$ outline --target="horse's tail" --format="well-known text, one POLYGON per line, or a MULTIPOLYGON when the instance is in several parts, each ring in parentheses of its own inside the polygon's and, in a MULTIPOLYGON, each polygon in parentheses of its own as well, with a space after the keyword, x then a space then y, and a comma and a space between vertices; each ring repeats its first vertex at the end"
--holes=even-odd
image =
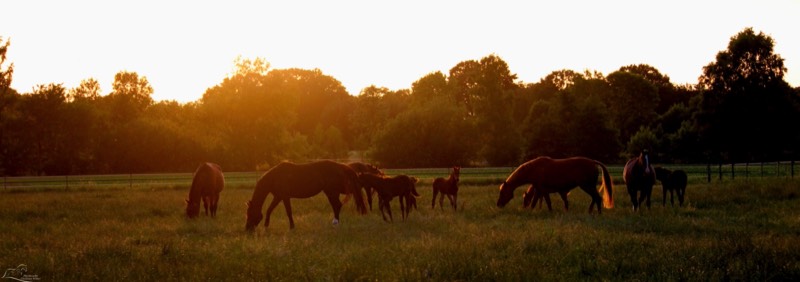
POLYGON ((613 182, 610 174, 606 166, 598 161, 594 161, 601 167, 603 176, 602 181, 601 191, 605 191, 602 196, 603 196, 603 204, 605 208, 609 209, 614 207, 613 192, 613 182))
POLYGON ((346 171, 345 169, 349 184, 347 187, 351 190, 346 192, 354 194, 355 198, 355 202, 357 210, 360 214, 367 214, 367 208, 365 196, 362 192, 362 186, 357 173, 351 169, 346 171))

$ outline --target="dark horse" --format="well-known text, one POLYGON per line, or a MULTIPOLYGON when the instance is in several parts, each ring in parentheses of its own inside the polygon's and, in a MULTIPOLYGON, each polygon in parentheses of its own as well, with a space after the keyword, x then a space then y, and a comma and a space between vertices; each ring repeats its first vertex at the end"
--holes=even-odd
POLYGON ((219 165, 207 162, 201 164, 196 170, 194 174, 192 183, 188 197, 185 201, 187 205, 186 210, 186 217, 193 218, 199 216, 200 202, 202 200, 205 211, 205 214, 210 216, 215 217, 218 206, 219 196, 224 187, 224 176, 219 165))
POLYGON ((677 170, 673 171, 660 167, 655 167, 656 177, 662 184, 663 195, 662 202, 662 206, 666 205, 666 195, 669 191, 671 205, 674 205, 674 199, 673 190, 677 193, 680 207, 682 206, 684 201, 684 197, 688 179, 687 174, 682 170, 677 170))
POLYGON ((379 208, 385 221, 393 220, 390 204, 391 200, 395 197, 399 197, 402 217, 404 221, 410 212, 412 203, 415 205, 416 201, 414 198, 420 196, 416 190, 415 185, 418 179, 404 175, 400 175, 393 177, 389 177, 366 173, 359 175, 359 179, 364 186, 370 186, 378 194, 379 204, 379 208), (389 216, 389 220, 385 217, 387 212, 389 216))
POLYGON ((605 165, 597 161, 582 157, 575 157, 564 159, 554 159, 547 157, 538 157, 519 166, 501 185, 497 206, 504 207, 513 197, 513 191, 519 186, 526 184, 531 184, 535 192, 544 194, 559 193, 563 195, 565 207, 568 211, 568 203, 566 194, 575 187, 579 187, 592 197, 592 201, 589 207, 589 213, 596 204, 598 213, 602 212, 600 206, 602 201, 604 208, 613 208, 613 183, 605 165), (601 189, 596 191, 597 179, 600 173, 597 166, 601 168, 603 176, 601 189), (600 191, 605 191, 601 198, 600 191))
POLYGON ((283 202, 289 221, 290 229, 294 228, 290 198, 309 198, 322 192, 327 196, 334 213, 333 225, 338 224, 342 204, 338 197, 340 193, 355 194, 356 206, 359 213, 365 214, 367 210, 363 195, 359 187, 358 177, 355 171, 346 165, 330 161, 319 161, 306 164, 297 164, 286 162, 282 162, 265 173, 258 181, 251 200, 247 202, 246 229, 252 232, 262 219, 262 208, 266 198, 270 193, 274 196, 266 212, 265 227, 269 227, 270 215, 279 202, 283 202))
POLYGON ((656 173, 651 164, 650 163, 648 150, 643 150, 638 157, 629 160, 626 164, 623 171, 623 177, 627 187, 628 192, 630 196, 634 211, 638 210, 643 202, 650 208, 650 200, 653 186, 656 180, 656 173), (640 191, 641 193, 637 200, 637 195, 640 191))
POLYGON ((438 194, 441 193, 441 197, 439 199, 440 209, 443 209, 443 201, 446 195, 455 211, 457 208, 457 196, 459 187, 458 186, 460 171, 460 167, 454 166, 447 180, 440 177, 435 179, 433 183, 433 189, 432 208, 435 208, 436 199, 438 194))
MULTIPOLYGON (((546 202, 548 210, 552 211, 551 201, 548 193, 538 193, 532 184, 523 195, 523 207, 525 208, 529 207, 533 209, 537 204, 541 204, 543 199, 546 202)), ((566 203, 567 199, 567 192, 563 193, 559 193, 563 201, 566 203)))
MULTIPOLYGON (((385 176, 384 172, 379 169, 373 165, 361 162, 352 162, 347 164, 351 168, 359 174, 368 173, 374 174, 382 176, 385 176)), ((372 210, 372 196, 373 192, 371 187, 367 186, 364 186, 365 192, 366 192, 367 200, 370 210, 372 210)), ((347 203, 350 198, 350 194, 347 194, 342 203, 347 203)))

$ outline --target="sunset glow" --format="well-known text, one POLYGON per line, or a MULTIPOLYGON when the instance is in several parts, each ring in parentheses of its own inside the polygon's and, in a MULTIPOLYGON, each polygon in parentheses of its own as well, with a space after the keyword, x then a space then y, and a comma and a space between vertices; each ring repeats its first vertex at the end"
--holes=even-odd
POLYGON ((265 58, 273 68, 316 68, 341 81, 351 95, 372 84, 393 89, 409 88, 413 82, 430 72, 447 71, 458 63, 492 54, 502 57, 522 82, 535 82, 556 69, 597 70, 606 74, 628 64, 649 64, 669 76, 675 84, 696 83, 703 67, 715 59, 716 53, 726 48, 731 36, 748 26, 775 39, 775 52, 783 57, 788 71, 785 79, 794 87, 800 86, 800 34, 795 30, 800 24, 800 1, 669 1, 665 2, 615 1, 562 1, 552 4, 505 1, 479 2, 467 1, 403 1, 390 3, 366 1, 293 1, 289 3, 246 1, 141 1, 127 2, 105 1, 4 1, 0 22, 0 37, 11 42, 6 61, 14 64, 13 88, 22 93, 30 92, 36 84, 62 83, 71 89, 87 78, 97 78, 104 94, 109 93, 114 74, 125 69, 147 77, 154 89, 153 99, 186 102, 198 100, 207 88, 218 84, 232 70, 235 57, 265 58))

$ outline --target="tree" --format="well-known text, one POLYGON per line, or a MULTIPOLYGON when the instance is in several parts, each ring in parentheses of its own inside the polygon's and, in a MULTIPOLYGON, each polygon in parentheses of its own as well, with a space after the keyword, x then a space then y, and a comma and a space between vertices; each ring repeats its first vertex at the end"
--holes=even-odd
POLYGON ((700 78, 700 86, 703 91, 697 122, 699 133, 709 153, 715 156, 732 161, 760 160, 781 158, 785 153, 796 154, 800 131, 800 120, 798 116, 797 96, 783 79, 786 69, 780 55, 773 53, 774 40, 762 32, 756 34, 752 28, 746 28, 731 38, 727 50, 720 51, 716 56, 716 60, 703 68, 703 74, 700 78))
POLYGON ((490 55, 478 61, 466 61, 458 64, 450 70, 449 82, 459 102, 466 110, 466 117, 475 117, 479 128, 483 129, 478 137, 484 145, 480 150, 480 155, 491 165, 507 165, 517 163, 520 155, 521 137, 513 118, 512 96, 518 85, 514 82, 517 77, 511 73, 506 62, 496 55, 490 55))
POLYGON ((432 100, 427 104, 409 109, 387 123, 376 136, 374 145, 370 151, 371 157, 383 166, 398 167, 449 167, 455 165, 467 165, 475 156, 475 152, 478 146, 477 140, 473 137, 476 133, 474 125, 467 119, 463 118, 465 110, 460 106, 454 105, 448 98, 441 97, 432 100))
POLYGON ((140 77, 136 72, 120 71, 115 76, 112 86, 112 91, 107 98, 111 104, 112 112, 117 122, 129 122, 137 117, 149 106, 154 102, 151 97, 153 90, 146 77, 140 77))
POLYGON ((15 151, 9 147, 10 138, 8 130, 9 122, 17 116, 14 112, 14 106, 19 95, 10 87, 12 81, 13 69, 13 63, 4 68, 6 57, 6 53, 10 45, 10 41, 6 41, 3 45, 3 38, 0 36, 0 175, 5 175, 9 169, 14 160, 10 157, 15 151))
POLYGON ((607 80, 611 88, 610 97, 606 98, 606 103, 611 110, 611 115, 613 116, 614 126, 620 130, 620 135, 619 140, 627 144, 631 136, 642 126, 649 126, 654 122, 657 117, 656 108, 659 102, 658 91, 656 87, 642 76, 628 72, 618 71, 608 75, 607 80))
POLYGON ((67 97, 67 101, 84 100, 94 101, 100 98, 101 92, 101 88, 99 82, 93 78, 89 78, 81 81, 78 87, 69 90, 67 97))

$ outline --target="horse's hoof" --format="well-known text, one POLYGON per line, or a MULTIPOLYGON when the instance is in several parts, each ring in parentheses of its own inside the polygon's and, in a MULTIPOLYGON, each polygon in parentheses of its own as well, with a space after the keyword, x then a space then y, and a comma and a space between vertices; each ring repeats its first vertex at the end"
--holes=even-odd
POLYGON ((334 226, 338 226, 339 222, 339 220, 337 219, 333 219, 332 223, 334 226))

